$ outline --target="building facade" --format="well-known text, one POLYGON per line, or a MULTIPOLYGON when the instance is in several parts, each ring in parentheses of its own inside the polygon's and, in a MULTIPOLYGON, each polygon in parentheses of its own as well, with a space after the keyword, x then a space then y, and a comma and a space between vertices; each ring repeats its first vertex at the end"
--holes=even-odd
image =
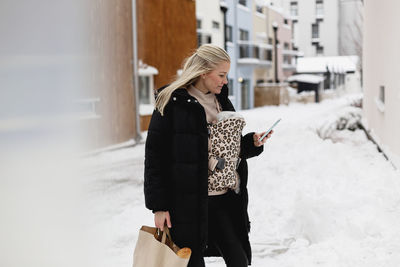
POLYGON ((272 5, 268 5, 267 9, 269 21, 268 22, 268 31, 273 37, 274 25, 278 33, 276 33, 278 42, 277 49, 277 62, 278 66, 277 71, 277 82, 283 82, 295 72, 296 68, 296 62, 299 51, 293 50, 292 37, 292 24, 288 14, 280 7, 272 5))
POLYGON ((89 34, 89 45, 88 50, 92 52, 90 70, 87 88, 76 102, 82 112, 80 118, 81 125, 85 138, 84 142, 90 150, 102 148, 140 138, 140 132, 138 120, 137 98, 135 93, 134 78, 135 71, 133 63, 136 59, 134 53, 136 46, 133 40, 134 31, 132 22, 135 18, 133 15, 134 7, 131 0, 120 0, 116 2, 104 2, 90 6, 90 18, 91 30, 89 34))
POLYGON ((197 43, 195 1, 189 0, 162 0, 158 1, 136 0, 137 4, 138 38, 138 60, 140 60, 145 64, 154 67, 158 70, 158 74, 154 78, 154 88, 158 88, 170 82, 182 67, 182 61, 196 49, 197 43))
POLYGON ((172 82, 178 73, 182 68, 182 62, 187 57, 197 48, 196 15, 196 5, 195 1, 189 0, 162 0, 158 1, 136 0, 137 4, 137 22, 138 36, 137 40, 139 69, 139 93, 141 130, 147 130, 148 126, 154 107, 154 93, 153 89, 157 89, 172 82))
POLYGON ((253 41, 250 49, 254 50, 257 58, 260 58, 258 63, 254 70, 253 80, 255 81, 255 84, 259 84, 269 82, 273 80, 274 70, 272 62, 273 58, 273 33, 271 33, 269 25, 269 17, 268 10, 267 6, 263 3, 259 1, 254 1, 253 4, 254 15, 253 18, 253 35, 252 39, 253 41))
POLYGON ((205 43, 212 43, 219 46, 223 48, 225 47, 224 40, 224 14, 222 9, 221 11, 221 6, 220 1, 212 0, 196 0, 196 10, 197 32, 197 36, 198 46, 199 46, 205 43))
POLYGON ((361 0, 271 0, 277 6, 281 6, 288 11, 293 22, 293 37, 294 46, 303 52, 305 57, 318 56, 339 56, 356 55, 361 57, 362 37, 362 24, 363 20, 362 9, 363 5, 361 0))
POLYGON ((293 46, 302 51, 305 57, 312 56, 335 56, 339 55, 339 31, 338 27, 339 21, 339 0, 283 0, 279 1, 274 1, 279 5, 283 5, 284 10, 288 10, 293 23, 293 46))
POLYGON ((400 68, 399 64, 400 60, 400 35, 398 31, 393 31, 393 26, 400 22, 398 12, 400 9, 400 2, 395 0, 386 1, 385 5, 380 2, 368 0, 370 1, 364 1, 365 9, 363 53, 364 57, 363 65, 364 75, 363 74, 364 96, 363 107, 364 111, 366 127, 370 130, 372 135, 392 162, 400 169, 400 92, 399 88, 400 80, 400 68))

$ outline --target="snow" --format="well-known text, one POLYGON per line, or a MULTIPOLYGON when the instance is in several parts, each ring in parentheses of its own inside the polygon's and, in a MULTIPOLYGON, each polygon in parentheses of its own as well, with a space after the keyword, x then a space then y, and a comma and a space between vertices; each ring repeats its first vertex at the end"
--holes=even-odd
POLYGON ((153 113, 154 109, 154 104, 140 104, 139 107, 139 114, 142 115, 151 115, 153 113))
POLYGON ((289 77, 288 80, 289 82, 294 81, 308 83, 314 84, 318 84, 324 80, 324 78, 320 76, 308 74, 300 74, 298 75, 294 75, 289 77))
POLYGON ((150 66, 145 66, 147 67, 143 67, 139 68, 139 75, 142 76, 149 76, 156 75, 158 74, 158 70, 154 67, 150 66))
POLYGON ((154 67, 146 64, 141 60, 140 59, 138 64, 139 66, 139 75, 142 76, 148 76, 157 75, 158 73, 158 72, 157 68, 154 67))
MULTIPOLYGON (((259 156, 249 160, 249 213, 252 227, 250 238, 253 250, 253 266, 287 267, 298 266, 349 266, 353 267, 400 266, 400 173, 377 151, 376 146, 367 139, 363 131, 353 128, 362 115, 359 109, 350 105, 356 97, 345 96, 340 98, 326 100, 319 103, 304 104, 294 103, 287 106, 264 107, 241 112, 247 123, 244 132, 266 130, 278 117, 282 120, 265 146, 265 151, 259 156)), ((153 213, 144 208, 143 180, 144 143, 132 147, 108 152, 84 160, 88 170, 86 180, 90 193, 90 212, 95 215, 92 230, 106 248, 106 253, 97 255, 103 266, 131 266, 133 252, 140 225, 153 225, 153 213)), ((207 258, 207 267, 225 266, 221 258, 207 258)))

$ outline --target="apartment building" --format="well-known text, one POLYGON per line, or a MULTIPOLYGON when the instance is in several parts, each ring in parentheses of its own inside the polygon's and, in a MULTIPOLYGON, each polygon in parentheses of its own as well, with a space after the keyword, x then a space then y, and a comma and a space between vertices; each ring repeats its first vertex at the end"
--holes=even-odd
POLYGON ((273 58, 273 40, 274 36, 270 29, 269 24, 268 10, 266 5, 259 1, 254 1, 252 9, 253 9, 253 34, 252 39, 253 41, 248 43, 251 51, 252 49, 254 56, 254 60, 257 65, 254 69, 253 78, 256 84, 266 83, 273 80, 274 74, 273 72, 274 70, 272 62, 273 58))
POLYGON ((289 15, 284 13, 283 9, 272 7, 268 1, 260 0, 248 0, 202 1, 198 0, 196 9, 198 45, 205 43, 212 43, 225 48, 231 58, 231 68, 228 75, 230 92, 229 96, 236 109, 248 109, 254 107, 255 99, 255 93, 254 89, 258 84, 262 84, 285 81, 295 71, 296 59, 298 52, 293 50, 291 21, 289 15), (276 25, 277 33, 277 77, 275 80, 274 46, 275 38, 273 25, 276 25), (217 27, 219 21, 225 21, 225 37, 222 36, 224 32, 217 27))
MULTIPOLYGON (((290 18, 283 8, 276 6, 272 5, 268 5, 266 9, 268 18, 268 32, 273 36, 274 29, 276 29, 276 37, 278 42, 277 47, 277 82, 283 82, 295 72, 296 68, 296 62, 299 52, 300 51, 295 50, 292 41, 292 23, 290 18)), ((275 78, 271 80, 275 82, 275 78)))
POLYGON ((225 48, 224 32, 225 24, 224 20, 226 8, 226 4, 217 0, 196 0, 196 14, 197 32, 197 36, 198 46, 207 43, 211 43, 219 46, 225 48))
POLYGON ((154 90, 171 82, 182 67, 183 60, 193 52, 197 47, 196 16, 196 5, 195 1, 167 0, 154 1, 142 0, 136 0, 137 6, 137 22, 138 35, 137 42, 139 69, 139 93, 141 129, 146 130, 148 126, 154 106, 154 90))
POLYGON ((339 0, 283 0, 277 1, 279 5, 283 5, 284 9, 289 11, 293 24, 293 43, 294 47, 303 52, 305 57, 314 56, 335 56, 339 55, 339 31, 338 27, 339 23, 339 0))
POLYGON ((271 0, 274 5, 282 7, 289 12, 293 23, 293 45, 304 53, 304 57, 320 56, 361 55, 362 33, 362 0, 271 0))

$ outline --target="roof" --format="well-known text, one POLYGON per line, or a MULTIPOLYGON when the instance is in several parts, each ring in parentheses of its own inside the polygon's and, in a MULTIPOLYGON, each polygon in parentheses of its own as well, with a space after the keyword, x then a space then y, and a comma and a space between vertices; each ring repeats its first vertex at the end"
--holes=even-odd
POLYGON ((301 82, 305 83, 318 84, 324 80, 324 78, 320 76, 316 75, 308 74, 298 74, 300 75, 296 75, 290 76, 287 80, 290 82, 301 82))
POLYGON ((323 73, 327 71, 338 73, 353 72, 357 71, 358 56, 337 56, 335 57, 310 57, 298 58, 297 67, 297 73, 323 73))
POLYGON ((147 76, 156 75, 158 74, 158 70, 154 67, 147 65, 145 66, 143 66, 139 67, 139 71, 138 71, 140 76, 147 76))

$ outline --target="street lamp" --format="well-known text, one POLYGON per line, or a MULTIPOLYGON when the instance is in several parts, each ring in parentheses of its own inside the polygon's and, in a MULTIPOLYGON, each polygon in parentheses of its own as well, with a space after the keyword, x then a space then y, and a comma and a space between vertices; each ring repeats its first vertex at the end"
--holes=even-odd
POLYGON ((226 38, 227 26, 227 18, 226 13, 227 15, 228 6, 226 2, 225 1, 221 1, 220 4, 220 8, 223 13, 224 23, 223 30, 224 28, 224 37, 223 35, 224 43, 224 48, 227 52, 227 46, 226 42, 227 42, 226 38))
POLYGON ((274 78, 274 82, 276 83, 280 82, 278 80, 278 65, 277 48, 277 42, 278 44, 277 38, 278 24, 275 20, 272 24, 272 26, 274 33, 274 67, 275 71, 273 72, 275 73, 274 78))

